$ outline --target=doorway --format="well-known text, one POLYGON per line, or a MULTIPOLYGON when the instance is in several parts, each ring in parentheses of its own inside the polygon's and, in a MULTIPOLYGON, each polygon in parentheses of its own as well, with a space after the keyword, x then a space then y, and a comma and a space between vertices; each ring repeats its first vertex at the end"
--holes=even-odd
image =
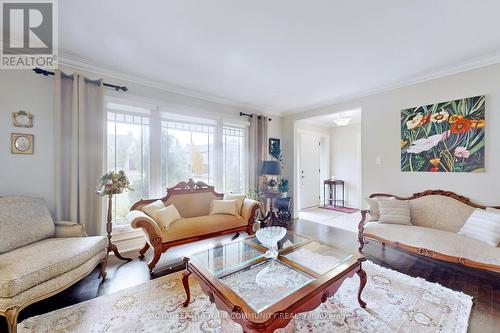
POLYGON ((318 185, 320 183, 321 167, 320 163, 321 161, 320 149, 321 143, 321 137, 310 134, 304 133, 300 134, 299 147, 299 201, 300 209, 315 207, 320 204, 320 189, 318 185))

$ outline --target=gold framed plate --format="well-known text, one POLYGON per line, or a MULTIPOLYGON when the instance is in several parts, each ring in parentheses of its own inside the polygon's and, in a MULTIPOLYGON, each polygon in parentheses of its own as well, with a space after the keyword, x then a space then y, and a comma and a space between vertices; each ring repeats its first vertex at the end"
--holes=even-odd
POLYGON ((33 126, 33 115, 31 114, 21 110, 21 111, 13 113, 13 123, 15 127, 21 127, 32 128, 33 126))
POLYGON ((34 135, 30 134, 16 133, 12 133, 11 136, 11 153, 14 154, 33 154, 34 152, 34 135))

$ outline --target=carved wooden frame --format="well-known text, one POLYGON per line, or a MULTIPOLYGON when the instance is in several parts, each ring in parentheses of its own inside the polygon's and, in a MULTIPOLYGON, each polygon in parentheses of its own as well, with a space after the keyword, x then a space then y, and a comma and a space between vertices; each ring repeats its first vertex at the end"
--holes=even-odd
MULTIPOLYGON (((376 235, 364 232, 364 227, 366 220, 366 216, 369 212, 369 210, 362 210, 361 212, 362 218, 358 225, 358 233, 359 251, 362 252, 366 238, 372 239, 381 242, 383 246, 386 244, 394 247, 399 248, 411 253, 440 260, 459 264, 470 267, 496 272, 500 272, 500 265, 489 264, 476 261, 465 258, 449 255, 433 251, 425 248, 421 248, 412 246, 398 242, 394 242, 383 238, 376 235)), ((427 190, 423 192, 416 193, 409 197, 401 197, 390 194, 382 193, 376 193, 369 196, 370 198, 379 197, 392 197, 398 200, 411 200, 431 195, 440 195, 452 198, 474 208, 478 208, 485 209, 489 207, 493 208, 500 209, 500 206, 486 206, 474 203, 468 198, 450 191, 436 190, 427 190)))
MULTIPOLYGON (((190 303, 190 291, 188 279, 191 274, 195 276, 202 290, 208 297, 210 302, 215 304, 218 309, 229 314, 232 320, 240 324, 245 332, 254 332, 271 333, 277 329, 286 327, 296 314, 312 311, 322 304, 335 294, 345 280, 357 274, 360 278, 357 299, 361 307, 365 308, 366 304, 361 297, 368 278, 361 264, 367 259, 362 256, 355 254, 344 263, 323 274, 315 273, 292 261, 288 260, 283 256, 292 251, 292 248, 280 250, 279 259, 294 268, 311 275, 316 279, 302 287, 258 313, 253 309, 230 288, 219 281, 220 275, 216 276, 193 257, 184 257, 185 269, 182 280, 186 295, 186 299, 182 306, 187 307, 190 303)), ((267 260, 261 257, 229 271, 223 273, 223 277, 267 260)), ((306 242, 293 247, 293 249, 299 248, 311 242, 306 242)), ((268 249, 263 248, 259 251, 263 252, 268 249)))
MULTIPOLYGON (((160 235, 158 235, 153 226, 145 219, 139 219, 134 222, 136 227, 144 228, 149 235, 150 243, 146 242, 143 248, 139 249, 139 258, 144 260, 144 255, 151 246, 154 252, 152 260, 147 264, 151 274, 162 254, 170 248, 176 246, 228 234, 242 232, 246 232, 250 235, 254 234, 253 227, 257 215, 260 210, 260 205, 255 205, 252 209, 246 226, 238 227, 210 233, 181 239, 163 243, 160 235)), ((130 210, 133 210, 140 206, 151 203, 158 200, 165 202, 172 196, 180 194, 211 192, 218 198, 222 198, 224 194, 215 192, 214 186, 211 186, 201 181, 195 182, 191 179, 187 182, 181 182, 174 186, 167 189, 167 195, 160 199, 143 199, 135 203, 130 210)))

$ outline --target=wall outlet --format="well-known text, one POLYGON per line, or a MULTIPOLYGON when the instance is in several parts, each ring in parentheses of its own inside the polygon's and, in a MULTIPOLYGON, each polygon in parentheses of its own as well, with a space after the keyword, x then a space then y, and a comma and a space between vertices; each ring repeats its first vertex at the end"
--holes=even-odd
POLYGON ((381 156, 377 156, 375 159, 375 164, 377 165, 381 165, 383 164, 383 160, 381 156))

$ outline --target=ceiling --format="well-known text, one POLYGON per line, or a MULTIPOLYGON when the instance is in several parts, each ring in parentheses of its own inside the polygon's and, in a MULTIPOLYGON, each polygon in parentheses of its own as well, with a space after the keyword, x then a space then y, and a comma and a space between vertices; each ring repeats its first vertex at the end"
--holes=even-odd
POLYGON ((349 118, 351 119, 348 125, 361 124, 361 111, 360 107, 355 109, 342 111, 331 114, 324 115, 312 117, 300 120, 298 122, 323 127, 329 127, 327 128, 340 127, 334 123, 334 119, 339 118, 349 118))
POLYGON ((61 62, 72 60, 141 79, 174 91, 271 113, 292 112, 357 96, 439 73, 467 68, 467 64, 500 61, 500 1, 494 0, 471 1, 467 0, 379 0, 375 1, 305 0, 214 0, 210 1, 188 0, 167 1, 163 0, 138 1, 134 0, 59 0, 59 29, 61 62))

